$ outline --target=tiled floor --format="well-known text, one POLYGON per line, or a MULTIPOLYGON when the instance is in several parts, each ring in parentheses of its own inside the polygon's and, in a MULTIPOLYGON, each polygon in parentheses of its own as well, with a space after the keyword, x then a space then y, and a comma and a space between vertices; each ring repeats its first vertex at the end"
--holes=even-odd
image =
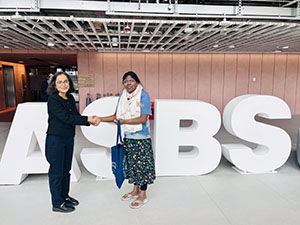
MULTIPOLYGON (((111 180, 96 181, 95 176, 89 173, 80 163, 79 154, 83 147, 94 146, 83 137, 79 129, 77 129, 76 144, 76 154, 82 173, 79 183, 72 183, 71 194, 81 202, 74 213, 68 214, 52 213, 48 188, 47 175, 30 175, 20 186, 0 186, 0 225, 18 225, 22 224, 39 225, 62 225, 66 224, 81 225, 187 225, 300 225, 300 168, 296 162, 295 150, 291 155, 288 161, 280 168, 277 174, 241 175, 232 169, 230 164, 224 159, 213 173, 202 176, 180 177, 158 177, 156 183, 149 188, 148 195, 150 201, 140 209, 134 211, 128 207, 129 203, 120 200, 121 195, 129 191, 131 187, 126 183, 119 191, 111 180)), ((291 121, 272 121, 272 123, 280 126, 287 130, 293 140, 293 148, 296 148, 297 127, 300 122, 300 118, 295 118, 291 121)), ((9 129, 11 123, 0 123, 0 151, 2 153, 9 129)), ((238 141, 222 129, 215 137, 222 143, 238 141)))

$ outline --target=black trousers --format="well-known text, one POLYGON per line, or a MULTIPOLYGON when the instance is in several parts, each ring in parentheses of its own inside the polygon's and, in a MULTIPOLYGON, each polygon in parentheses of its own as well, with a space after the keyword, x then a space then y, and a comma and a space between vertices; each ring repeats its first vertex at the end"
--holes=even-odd
POLYGON ((47 135, 46 140, 46 151, 45 149, 47 161, 49 162, 50 166, 48 174, 49 178, 49 183, 53 207, 59 207, 65 200, 69 196, 70 180, 70 172, 72 164, 73 153, 74 143, 74 137, 63 137, 51 135, 47 135))

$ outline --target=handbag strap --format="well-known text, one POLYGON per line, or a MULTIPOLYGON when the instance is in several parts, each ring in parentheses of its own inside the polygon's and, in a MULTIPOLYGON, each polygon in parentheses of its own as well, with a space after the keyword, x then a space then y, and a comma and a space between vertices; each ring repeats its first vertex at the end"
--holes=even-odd
POLYGON ((121 144, 123 142, 121 134, 121 129, 120 120, 118 120, 117 129, 117 137, 116 144, 120 143, 119 142, 119 139, 121 144))

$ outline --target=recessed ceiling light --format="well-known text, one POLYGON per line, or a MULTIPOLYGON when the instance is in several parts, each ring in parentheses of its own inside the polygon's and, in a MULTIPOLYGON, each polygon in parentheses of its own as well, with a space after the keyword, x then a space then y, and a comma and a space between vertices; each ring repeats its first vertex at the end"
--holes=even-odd
POLYGON ((18 61, 18 63, 22 63, 20 64, 24 63, 24 61, 20 61, 22 60, 18 61))
POLYGON ((53 42, 49 42, 46 44, 50 47, 53 47, 55 44, 53 42))
POLYGON ((229 48, 235 48, 235 45, 231 45, 229 46, 227 47, 229 48))
POLYGON ((219 46, 220 45, 217 44, 213 45, 213 48, 218 48, 219 46))
POLYGON ((286 46, 282 47, 282 49, 288 49, 289 47, 290 46, 286 46))
POLYGON ((112 46, 114 46, 114 47, 118 46, 118 38, 116 37, 112 37, 111 41, 112 39, 112 46))
POLYGON ((184 29, 184 33, 189 33, 193 31, 193 28, 192 27, 188 27, 184 29))

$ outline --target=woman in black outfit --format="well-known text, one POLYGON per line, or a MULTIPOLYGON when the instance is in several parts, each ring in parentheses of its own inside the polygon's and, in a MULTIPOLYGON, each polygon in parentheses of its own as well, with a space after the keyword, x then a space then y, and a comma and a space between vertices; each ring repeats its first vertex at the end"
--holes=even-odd
POLYGON ((77 200, 69 196, 70 177, 70 173, 72 162, 74 143, 75 129, 75 125, 84 125, 88 126, 91 124, 98 125, 100 121, 96 116, 81 116, 77 110, 74 98, 70 93, 74 91, 73 83, 68 74, 64 72, 57 72, 52 78, 47 91, 49 95, 47 106, 48 106, 48 126, 46 140, 46 158, 50 165, 48 176, 53 208, 51 209, 55 212, 71 212, 75 210, 74 206, 80 204, 77 200))

